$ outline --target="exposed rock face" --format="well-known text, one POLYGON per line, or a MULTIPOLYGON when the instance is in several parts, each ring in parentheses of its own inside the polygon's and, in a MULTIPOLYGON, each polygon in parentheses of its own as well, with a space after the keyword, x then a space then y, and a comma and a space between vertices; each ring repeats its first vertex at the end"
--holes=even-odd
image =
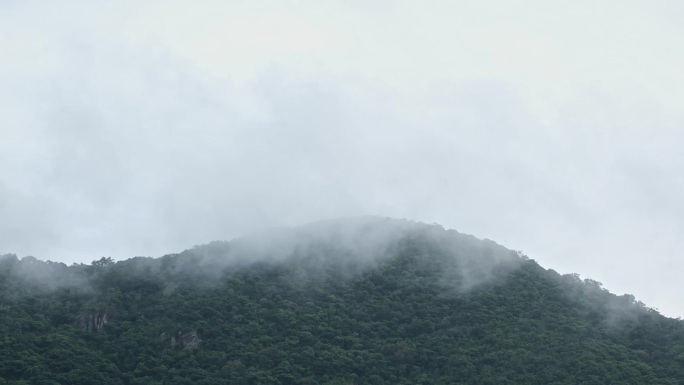
POLYGON ((82 314, 78 316, 75 321, 75 324, 78 329, 82 331, 93 332, 100 332, 109 321, 109 316, 107 311, 102 311, 102 312, 87 314, 82 314))
MULTIPOLYGON (((198 348, 202 342, 197 332, 195 331, 191 331, 184 333, 179 331, 175 337, 171 337, 170 342, 170 346, 174 347, 178 346, 184 349, 190 350, 194 350, 198 348)), ((163 338, 166 335, 162 335, 163 338)))

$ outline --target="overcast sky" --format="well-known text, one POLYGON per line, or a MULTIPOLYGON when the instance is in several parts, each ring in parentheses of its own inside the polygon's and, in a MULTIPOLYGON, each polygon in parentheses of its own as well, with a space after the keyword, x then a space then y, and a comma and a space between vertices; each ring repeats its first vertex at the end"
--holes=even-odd
POLYGON ((106 255, 118 259, 141 255, 156 257, 218 239, 229 239, 274 226, 289 226, 332 217, 371 214, 434 222, 522 251, 548 268, 597 280, 616 294, 630 293, 668 316, 684 316, 684 262, 681 245, 684 226, 684 1, 667 1, 371 1, 112 1, 0 1, 0 252, 67 262, 88 262, 106 255))

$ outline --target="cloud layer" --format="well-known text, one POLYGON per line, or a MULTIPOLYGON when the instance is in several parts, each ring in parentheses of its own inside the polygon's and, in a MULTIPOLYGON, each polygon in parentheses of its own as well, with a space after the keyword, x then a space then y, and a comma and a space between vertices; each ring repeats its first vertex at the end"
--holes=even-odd
POLYGON ((139 255, 157 256, 216 239, 227 239, 265 228, 341 216, 373 214, 435 222, 524 251, 548 267, 597 279, 617 293, 627 292, 670 315, 684 315, 684 300, 676 297, 684 270, 677 246, 683 225, 684 160, 678 150, 684 139, 684 88, 683 7, 678 3, 577 2, 560 6, 533 1, 523 8, 498 1, 416 6, 406 2, 229 2, 121 2, 101 8, 84 2, 33 2, 0 5, 0 219, 0 251, 70 262, 87 262, 105 255, 119 259, 139 255))

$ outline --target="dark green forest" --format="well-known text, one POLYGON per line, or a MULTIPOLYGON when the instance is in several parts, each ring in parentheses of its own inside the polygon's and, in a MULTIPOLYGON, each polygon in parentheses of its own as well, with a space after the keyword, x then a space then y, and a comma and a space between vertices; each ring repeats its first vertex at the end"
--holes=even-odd
POLYGON ((70 265, 7 254, 0 257, 0 384, 508 384, 684 384, 684 323, 664 316, 627 295, 613 295, 598 282, 548 270, 523 255, 496 244, 438 226, 381 218, 359 218, 321 222, 293 229, 283 229, 226 242, 215 242, 159 258, 138 257, 116 262, 104 257, 87 264, 70 265))

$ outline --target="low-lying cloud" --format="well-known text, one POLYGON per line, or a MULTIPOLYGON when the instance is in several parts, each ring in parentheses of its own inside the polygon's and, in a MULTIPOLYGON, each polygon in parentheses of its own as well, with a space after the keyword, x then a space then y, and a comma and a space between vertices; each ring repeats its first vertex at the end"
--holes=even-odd
POLYGON ((339 216, 373 214, 440 223, 526 252, 549 267, 598 279, 615 292, 628 292, 670 314, 683 313, 684 305, 675 296, 683 270, 677 253, 684 209, 675 197, 682 195, 682 96, 680 7, 668 2, 641 5, 606 2, 597 8, 574 2, 551 8, 541 1, 535 6, 542 18, 502 1, 493 6, 480 4, 438 5, 333 3, 308 7, 285 2, 270 10, 248 4, 208 2, 201 5, 126 1, 103 8, 83 4, 11 3, 0 5, 0 130, 0 251, 68 262, 87 262, 103 257, 158 256, 217 239, 227 239, 275 226, 292 226, 339 216), (295 36, 317 33, 316 39, 275 46, 273 35, 300 21, 306 27, 293 32, 295 36), (233 34, 220 23, 235 19, 246 20, 242 34, 233 34))

